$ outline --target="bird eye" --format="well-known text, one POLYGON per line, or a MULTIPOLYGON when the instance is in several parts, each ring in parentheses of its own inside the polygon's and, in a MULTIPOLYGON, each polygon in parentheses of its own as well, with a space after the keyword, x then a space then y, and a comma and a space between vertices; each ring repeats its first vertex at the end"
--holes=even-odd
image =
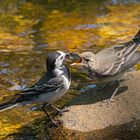
POLYGON ((63 59, 63 56, 60 58, 63 59))
POLYGON ((86 62, 89 62, 91 60, 89 59, 85 59, 86 62))

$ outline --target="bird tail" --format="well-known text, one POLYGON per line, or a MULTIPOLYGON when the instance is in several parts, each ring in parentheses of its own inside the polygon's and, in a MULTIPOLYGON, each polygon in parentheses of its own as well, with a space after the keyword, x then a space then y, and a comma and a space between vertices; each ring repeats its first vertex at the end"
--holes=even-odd
POLYGON ((124 64, 122 66, 122 70, 124 71, 132 67, 140 61, 140 52, 136 51, 138 52, 136 52, 132 55, 131 59, 124 64))
POLYGON ((140 40, 140 30, 138 30, 138 32, 136 34, 133 39, 136 40, 134 39, 139 38, 140 40))
POLYGON ((127 51, 125 51, 125 55, 129 55, 130 53, 134 53, 140 45, 140 29, 133 38, 132 40, 126 43, 127 51))
POLYGON ((12 100, 8 102, 0 104, 0 112, 4 111, 8 109, 10 109, 19 105, 19 103, 15 102, 15 98, 14 100, 12 100))
POLYGON ((140 46, 140 29, 133 38, 133 39, 128 42, 126 42, 118 46, 115 46, 114 49, 120 51, 123 55, 125 59, 125 61, 128 61, 130 59, 140 46))

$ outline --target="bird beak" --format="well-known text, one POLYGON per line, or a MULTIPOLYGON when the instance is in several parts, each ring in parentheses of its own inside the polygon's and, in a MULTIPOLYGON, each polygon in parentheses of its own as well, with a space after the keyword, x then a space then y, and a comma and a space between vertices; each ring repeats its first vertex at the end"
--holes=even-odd
POLYGON ((65 52, 64 50, 65 54, 65 58, 68 59, 70 58, 70 52, 66 50, 65 52))
POLYGON ((79 62, 75 62, 69 65, 72 66, 79 66, 77 65, 82 66, 83 65, 82 61, 84 60, 80 57, 78 61, 79 62))
POLYGON ((81 58, 79 54, 70 52, 66 51, 68 52, 64 52, 66 53, 66 58, 70 59, 71 60, 76 61, 74 63, 70 64, 70 66, 79 65, 84 65, 82 64, 83 58, 81 58))
POLYGON ((70 66, 82 66, 84 64, 80 63, 74 63, 70 64, 70 66))

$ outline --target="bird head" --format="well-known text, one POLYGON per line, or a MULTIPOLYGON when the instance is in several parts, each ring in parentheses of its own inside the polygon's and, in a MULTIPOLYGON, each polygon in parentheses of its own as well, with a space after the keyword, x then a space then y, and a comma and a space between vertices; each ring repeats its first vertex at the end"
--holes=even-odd
POLYGON ((62 66, 66 58, 68 58, 69 54, 70 53, 66 53, 61 51, 57 51, 49 53, 46 61, 47 68, 52 68, 50 69, 55 68, 57 68, 55 67, 60 68, 62 66))
POLYGON ((91 67, 94 60, 94 54, 91 52, 84 52, 80 54, 73 54, 74 57, 77 58, 74 63, 73 63, 69 66, 78 66, 82 67, 87 68, 91 67))

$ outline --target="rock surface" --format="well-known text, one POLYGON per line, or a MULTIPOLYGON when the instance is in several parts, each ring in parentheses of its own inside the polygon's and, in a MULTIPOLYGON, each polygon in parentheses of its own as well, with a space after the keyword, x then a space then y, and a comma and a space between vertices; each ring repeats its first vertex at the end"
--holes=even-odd
MULTIPOLYGON (((111 95, 113 91, 114 90, 110 90, 110 88, 102 90, 98 88, 89 89, 89 90, 84 93, 81 94, 72 101, 69 104, 69 112, 64 113, 64 116, 62 116, 63 123, 64 127, 65 128, 78 131, 85 132, 96 130, 103 129, 109 126, 115 126, 125 124, 131 122, 135 120, 140 120, 140 72, 138 71, 125 76, 126 80, 121 83, 121 87, 118 94, 114 97, 115 101, 110 104, 110 106, 100 106, 104 103, 102 103, 103 100, 107 100, 111 95)), ((113 84, 108 86, 113 88, 113 84)))

